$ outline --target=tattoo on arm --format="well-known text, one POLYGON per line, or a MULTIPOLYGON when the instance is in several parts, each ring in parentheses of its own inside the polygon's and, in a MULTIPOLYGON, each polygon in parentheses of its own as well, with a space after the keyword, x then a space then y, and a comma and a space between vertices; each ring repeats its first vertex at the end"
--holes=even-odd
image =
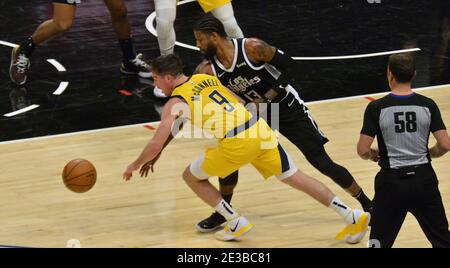
POLYGON ((245 47, 248 55, 251 60, 257 62, 270 62, 274 56, 276 52, 276 48, 268 44, 262 40, 254 38, 250 38, 252 39, 247 39, 245 47))

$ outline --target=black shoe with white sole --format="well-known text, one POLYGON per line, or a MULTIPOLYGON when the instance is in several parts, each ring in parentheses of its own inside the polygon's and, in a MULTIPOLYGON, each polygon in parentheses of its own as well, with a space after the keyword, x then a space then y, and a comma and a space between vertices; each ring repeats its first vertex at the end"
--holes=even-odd
POLYGON ((122 73, 127 74, 133 74, 138 75, 143 78, 148 78, 152 77, 151 69, 150 65, 145 62, 142 58, 142 54, 138 54, 135 59, 133 59, 128 62, 123 62, 120 69, 122 73))
POLYGON ((199 232, 206 233, 211 232, 221 227, 222 224, 226 222, 226 220, 222 215, 217 212, 214 212, 207 218, 199 222, 196 226, 196 227, 199 232))

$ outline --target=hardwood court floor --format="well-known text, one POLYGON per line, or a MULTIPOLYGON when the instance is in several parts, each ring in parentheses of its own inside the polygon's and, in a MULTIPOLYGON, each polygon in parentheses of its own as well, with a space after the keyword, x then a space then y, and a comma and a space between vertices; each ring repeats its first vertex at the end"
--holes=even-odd
MULTIPOLYGON (((360 244, 353 246, 334 240, 334 236, 345 225, 336 214, 302 193, 292 189, 274 179, 264 180, 249 166, 243 168, 233 203, 237 210, 248 217, 255 225, 254 229, 240 241, 228 243, 215 240, 212 234, 198 234, 193 227, 197 221, 210 214, 211 210, 195 196, 182 180, 180 175, 185 167, 196 158, 211 141, 197 140, 175 140, 165 151, 157 164, 155 173, 146 179, 134 177, 131 182, 123 182, 121 175, 127 164, 134 159, 154 133, 141 126, 136 126, 67 136, 0 144, 0 186, 2 227, 0 231, 0 244, 39 247, 64 247, 68 239, 77 238, 84 247, 366 247, 367 237, 360 244), (74 158, 87 158, 97 166, 98 182, 92 190, 83 194, 75 194, 65 188, 61 179, 61 173, 65 163, 74 158)), ((359 159, 356 153, 356 144, 362 122, 363 113, 368 101, 362 98, 309 105, 314 117, 331 141, 326 147, 333 159, 349 169, 369 196, 373 197, 373 180, 378 168, 375 163, 359 159)), ((313 169, 293 145, 282 138, 282 143, 302 170, 324 182, 348 204, 358 208, 357 202, 336 185, 313 169)), ((430 247, 414 218, 408 215, 394 247, 430 247)), ((450 155, 432 161, 440 181, 440 189, 448 215, 450 211, 450 155)), ((446 125, 450 127, 450 87, 442 89, 421 91, 421 94, 432 97, 439 105, 446 125)), ((430 144, 436 142, 431 137, 430 144)))

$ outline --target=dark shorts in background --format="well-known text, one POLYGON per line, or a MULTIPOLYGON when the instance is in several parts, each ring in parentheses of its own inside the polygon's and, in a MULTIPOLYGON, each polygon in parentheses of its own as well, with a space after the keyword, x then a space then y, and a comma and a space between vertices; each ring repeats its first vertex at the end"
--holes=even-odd
POLYGON ((75 5, 81 3, 81 0, 52 0, 53 3, 59 3, 66 4, 75 5))

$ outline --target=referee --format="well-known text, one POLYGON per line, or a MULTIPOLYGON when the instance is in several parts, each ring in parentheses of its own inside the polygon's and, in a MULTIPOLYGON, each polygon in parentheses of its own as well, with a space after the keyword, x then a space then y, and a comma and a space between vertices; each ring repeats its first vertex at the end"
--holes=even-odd
POLYGON ((392 247, 408 211, 415 216, 423 231, 433 247, 450 247, 450 236, 449 227, 438 186, 437 177, 431 165, 431 158, 440 157, 450 150, 450 140, 436 103, 431 99, 411 91, 411 82, 415 74, 415 67, 413 57, 409 54, 396 54, 389 57, 387 76, 392 93, 369 104, 365 112, 363 125, 357 150, 361 158, 379 162, 381 169, 375 177, 375 186, 374 209, 371 222, 370 246, 386 248, 392 247), (430 131, 435 137, 438 143, 428 150, 428 140, 430 131), (376 135, 379 149, 370 148, 376 135))

